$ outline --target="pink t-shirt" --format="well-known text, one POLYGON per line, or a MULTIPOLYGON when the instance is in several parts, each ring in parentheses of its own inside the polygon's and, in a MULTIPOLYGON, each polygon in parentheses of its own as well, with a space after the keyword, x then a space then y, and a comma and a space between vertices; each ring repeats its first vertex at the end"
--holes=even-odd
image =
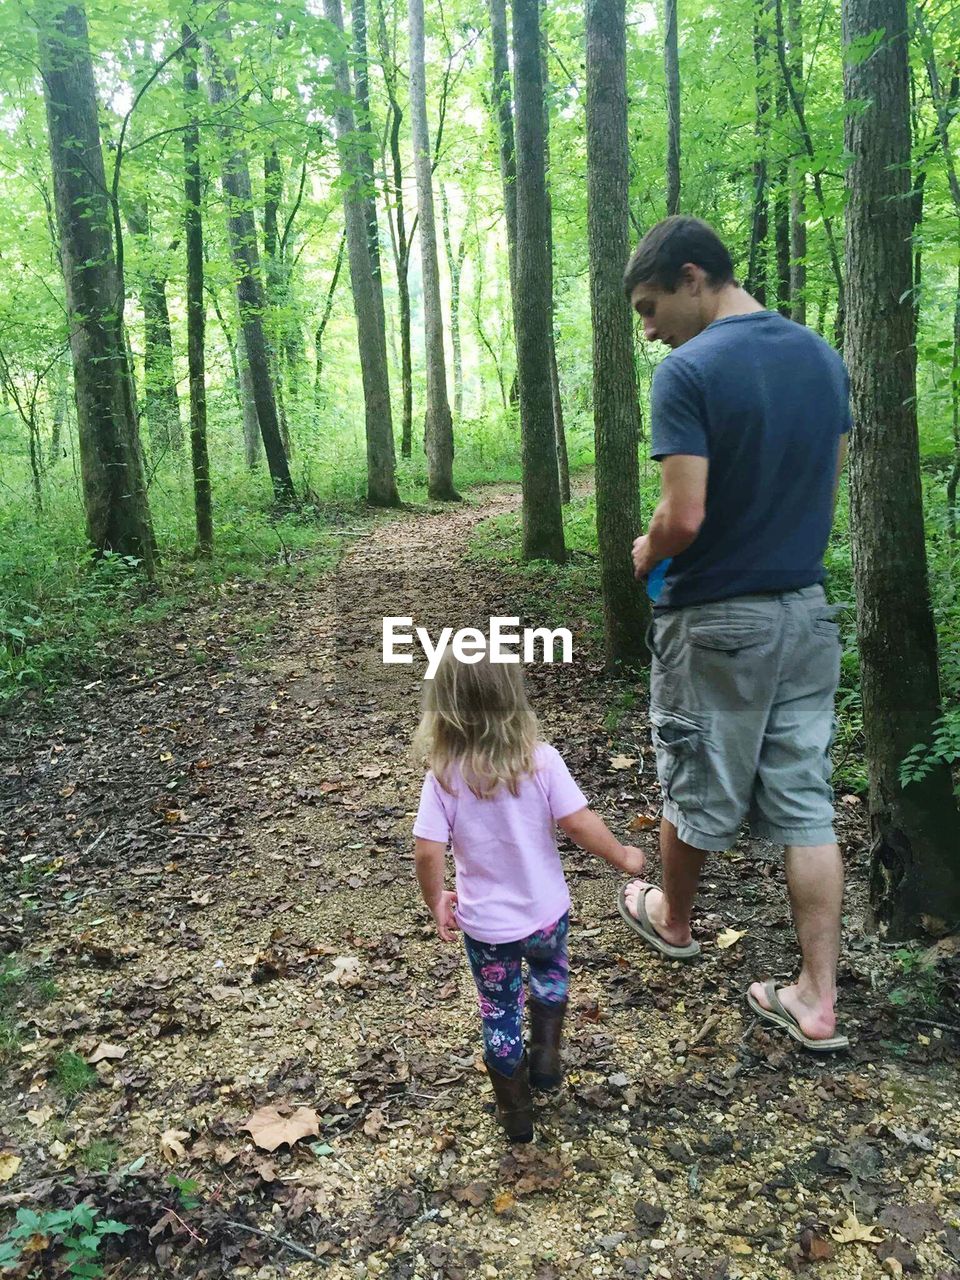
POLYGON ((497 943, 521 940, 555 922, 569 909, 570 900, 556 844, 554 822, 586 807, 587 802, 554 746, 542 742, 535 750, 536 772, 520 780, 517 797, 502 785, 491 798, 478 799, 465 784, 458 768, 449 770, 453 795, 441 788, 432 770, 426 775, 414 828, 415 837, 452 844, 456 872, 457 920, 462 930, 477 941, 497 943))

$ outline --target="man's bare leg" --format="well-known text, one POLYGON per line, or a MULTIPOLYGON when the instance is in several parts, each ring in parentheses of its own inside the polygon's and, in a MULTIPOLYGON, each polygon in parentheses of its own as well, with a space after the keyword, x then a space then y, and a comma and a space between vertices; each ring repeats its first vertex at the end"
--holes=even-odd
MULTIPOLYGON (((778 991, 781 1003, 797 1020, 805 1035, 818 1039, 831 1038, 835 1032, 836 972, 840 946, 843 869, 839 847, 835 844, 821 846, 787 847, 786 852, 786 873, 794 922, 803 959, 801 970, 797 982, 778 991)), ((761 983, 754 983, 749 990, 762 1007, 769 1007, 761 983)))
MULTIPOLYGON (((653 888, 646 894, 645 903, 648 916, 656 932, 666 941, 679 947, 691 942, 690 918, 706 853, 679 839, 674 824, 662 818, 660 829, 660 846, 662 865, 662 888, 653 888)), ((638 880, 630 883, 625 890, 625 905, 630 913, 636 916, 638 898, 647 881, 638 880)))

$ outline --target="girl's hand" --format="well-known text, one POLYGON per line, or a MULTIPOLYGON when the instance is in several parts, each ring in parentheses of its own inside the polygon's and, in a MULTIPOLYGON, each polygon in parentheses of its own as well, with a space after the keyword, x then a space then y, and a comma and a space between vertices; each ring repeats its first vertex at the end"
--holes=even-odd
POLYGON ((444 890, 431 908, 440 938, 446 942, 454 942, 459 931, 459 927, 456 921, 454 913, 457 905, 457 897, 455 892, 444 890))
POLYGON ((622 856, 618 863, 619 868, 629 875, 637 876, 643 873, 645 866, 645 853, 640 848, 629 846, 623 846, 622 856))

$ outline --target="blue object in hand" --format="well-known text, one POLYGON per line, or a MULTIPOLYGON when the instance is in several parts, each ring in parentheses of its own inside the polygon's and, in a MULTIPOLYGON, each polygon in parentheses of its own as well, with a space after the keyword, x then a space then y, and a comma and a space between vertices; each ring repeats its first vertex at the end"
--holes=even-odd
POLYGON ((668 557, 656 564, 647 577, 646 583, 648 596, 653 603, 658 599, 662 591, 667 572, 672 562, 672 557, 668 557))

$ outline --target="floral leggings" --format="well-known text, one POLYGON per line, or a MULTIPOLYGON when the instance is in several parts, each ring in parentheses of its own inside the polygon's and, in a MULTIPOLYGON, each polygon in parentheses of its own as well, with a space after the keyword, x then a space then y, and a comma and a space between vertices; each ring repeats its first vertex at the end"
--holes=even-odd
POLYGON ((567 938, 569 926, 569 913, 565 913, 558 921, 519 941, 504 943, 481 942, 464 935, 466 951, 477 988, 486 1056, 501 1074, 511 1076, 523 1057, 522 1017, 525 995, 522 980, 522 960, 527 961, 531 993, 534 998, 546 1004, 558 1004, 566 1000, 569 981, 567 938))

